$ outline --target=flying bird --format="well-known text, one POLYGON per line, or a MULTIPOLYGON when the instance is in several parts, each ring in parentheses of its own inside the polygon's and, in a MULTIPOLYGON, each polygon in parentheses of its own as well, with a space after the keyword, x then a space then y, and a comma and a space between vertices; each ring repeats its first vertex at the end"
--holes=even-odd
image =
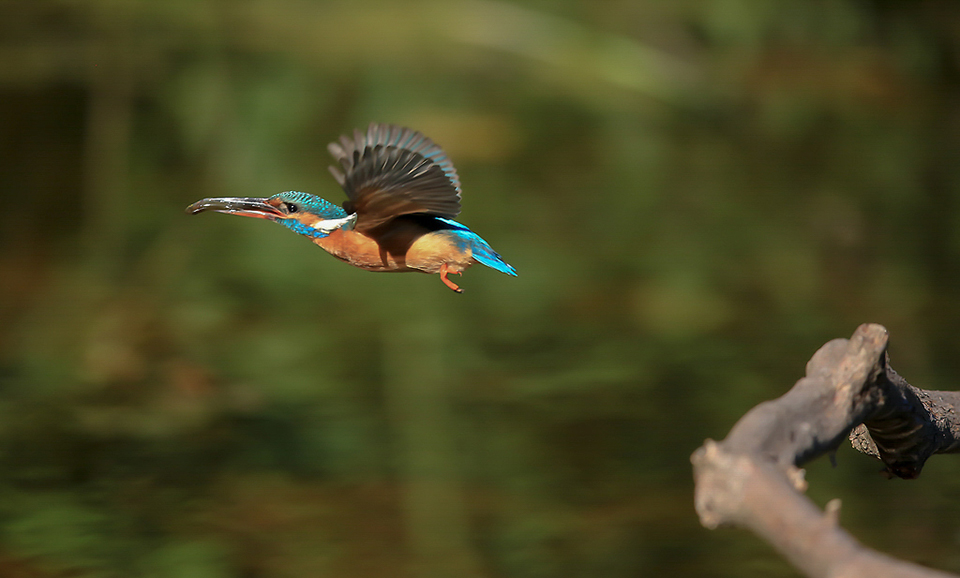
POLYGON ((272 220, 311 240, 336 258, 367 271, 392 272, 418 271, 430 274, 439 273, 442 283, 459 294, 463 290, 447 276, 461 273, 477 262, 511 276, 517 276, 515 269, 501 258, 483 238, 453 219, 460 213, 461 188, 456 169, 441 148, 419 132, 400 126, 372 123, 364 134, 355 129, 353 139, 344 136, 327 147, 340 167, 330 166, 330 171, 348 197, 341 207, 306 192, 289 191, 262 198, 205 198, 186 208, 189 214, 211 211, 272 220))

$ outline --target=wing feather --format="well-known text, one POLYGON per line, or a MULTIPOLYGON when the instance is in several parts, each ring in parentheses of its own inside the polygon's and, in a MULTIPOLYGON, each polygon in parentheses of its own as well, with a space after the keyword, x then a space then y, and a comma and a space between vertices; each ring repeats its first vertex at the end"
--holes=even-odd
POLYGON ((372 123, 364 134, 355 129, 352 139, 344 135, 329 145, 328 150, 341 167, 330 166, 330 171, 350 199, 345 204, 346 211, 358 213, 356 228, 361 231, 372 229, 400 215, 420 213, 451 219, 460 213, 460 181, 452 162, 438 145, 417 131, 393 125, 372 123))

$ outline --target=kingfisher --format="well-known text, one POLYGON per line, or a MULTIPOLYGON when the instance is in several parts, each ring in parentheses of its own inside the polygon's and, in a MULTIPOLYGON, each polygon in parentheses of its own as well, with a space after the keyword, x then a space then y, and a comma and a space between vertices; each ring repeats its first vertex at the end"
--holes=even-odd
POLYGON ((327 148, 341 168, 330 166, 329 170, 348 198, 341 207, 306 192, 289 191, 262 198, 204 198, 185 209, 191 214, 209 211, 272 220, 311 240, 336 258, 365 270, 379 272, 399 272, 418 271, 430 274, 439 273, 441 281, 455 292, 462 293, 462 289, 448 277, 479 263, 511 276, 518 274, 483 238, 453 219, 461 212, 461 183, 452 162, 439 146, 419 132, 395 125, 371 123, 365 134, 355 129, 353 139, 343 136, 327 148))

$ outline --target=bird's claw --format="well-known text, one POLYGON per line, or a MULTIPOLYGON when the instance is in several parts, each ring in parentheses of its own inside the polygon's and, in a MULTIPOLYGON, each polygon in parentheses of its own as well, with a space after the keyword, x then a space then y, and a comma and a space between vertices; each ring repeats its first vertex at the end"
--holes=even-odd
POLYGON ((457 272, 449 271, 446 263, 442 263, 440 270, 440 277, 442 282, 456 293, 463 293, 463 289, 461 288, 447 277, 448 274, 453 273, 458 275, 462 275, 462 272, 457 272))

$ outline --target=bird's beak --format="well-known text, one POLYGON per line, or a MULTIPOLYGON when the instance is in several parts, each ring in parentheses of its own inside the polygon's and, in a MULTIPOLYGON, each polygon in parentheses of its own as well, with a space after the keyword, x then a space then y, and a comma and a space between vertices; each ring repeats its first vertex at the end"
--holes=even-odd
POLYGON ((185 211, 191 214, 195 214, 206 211, 212 211, 230 214, 273 220, 287 216, 276 207, 266 202, 266 199, 258 198, 206 198, 191 204, 185 211))

